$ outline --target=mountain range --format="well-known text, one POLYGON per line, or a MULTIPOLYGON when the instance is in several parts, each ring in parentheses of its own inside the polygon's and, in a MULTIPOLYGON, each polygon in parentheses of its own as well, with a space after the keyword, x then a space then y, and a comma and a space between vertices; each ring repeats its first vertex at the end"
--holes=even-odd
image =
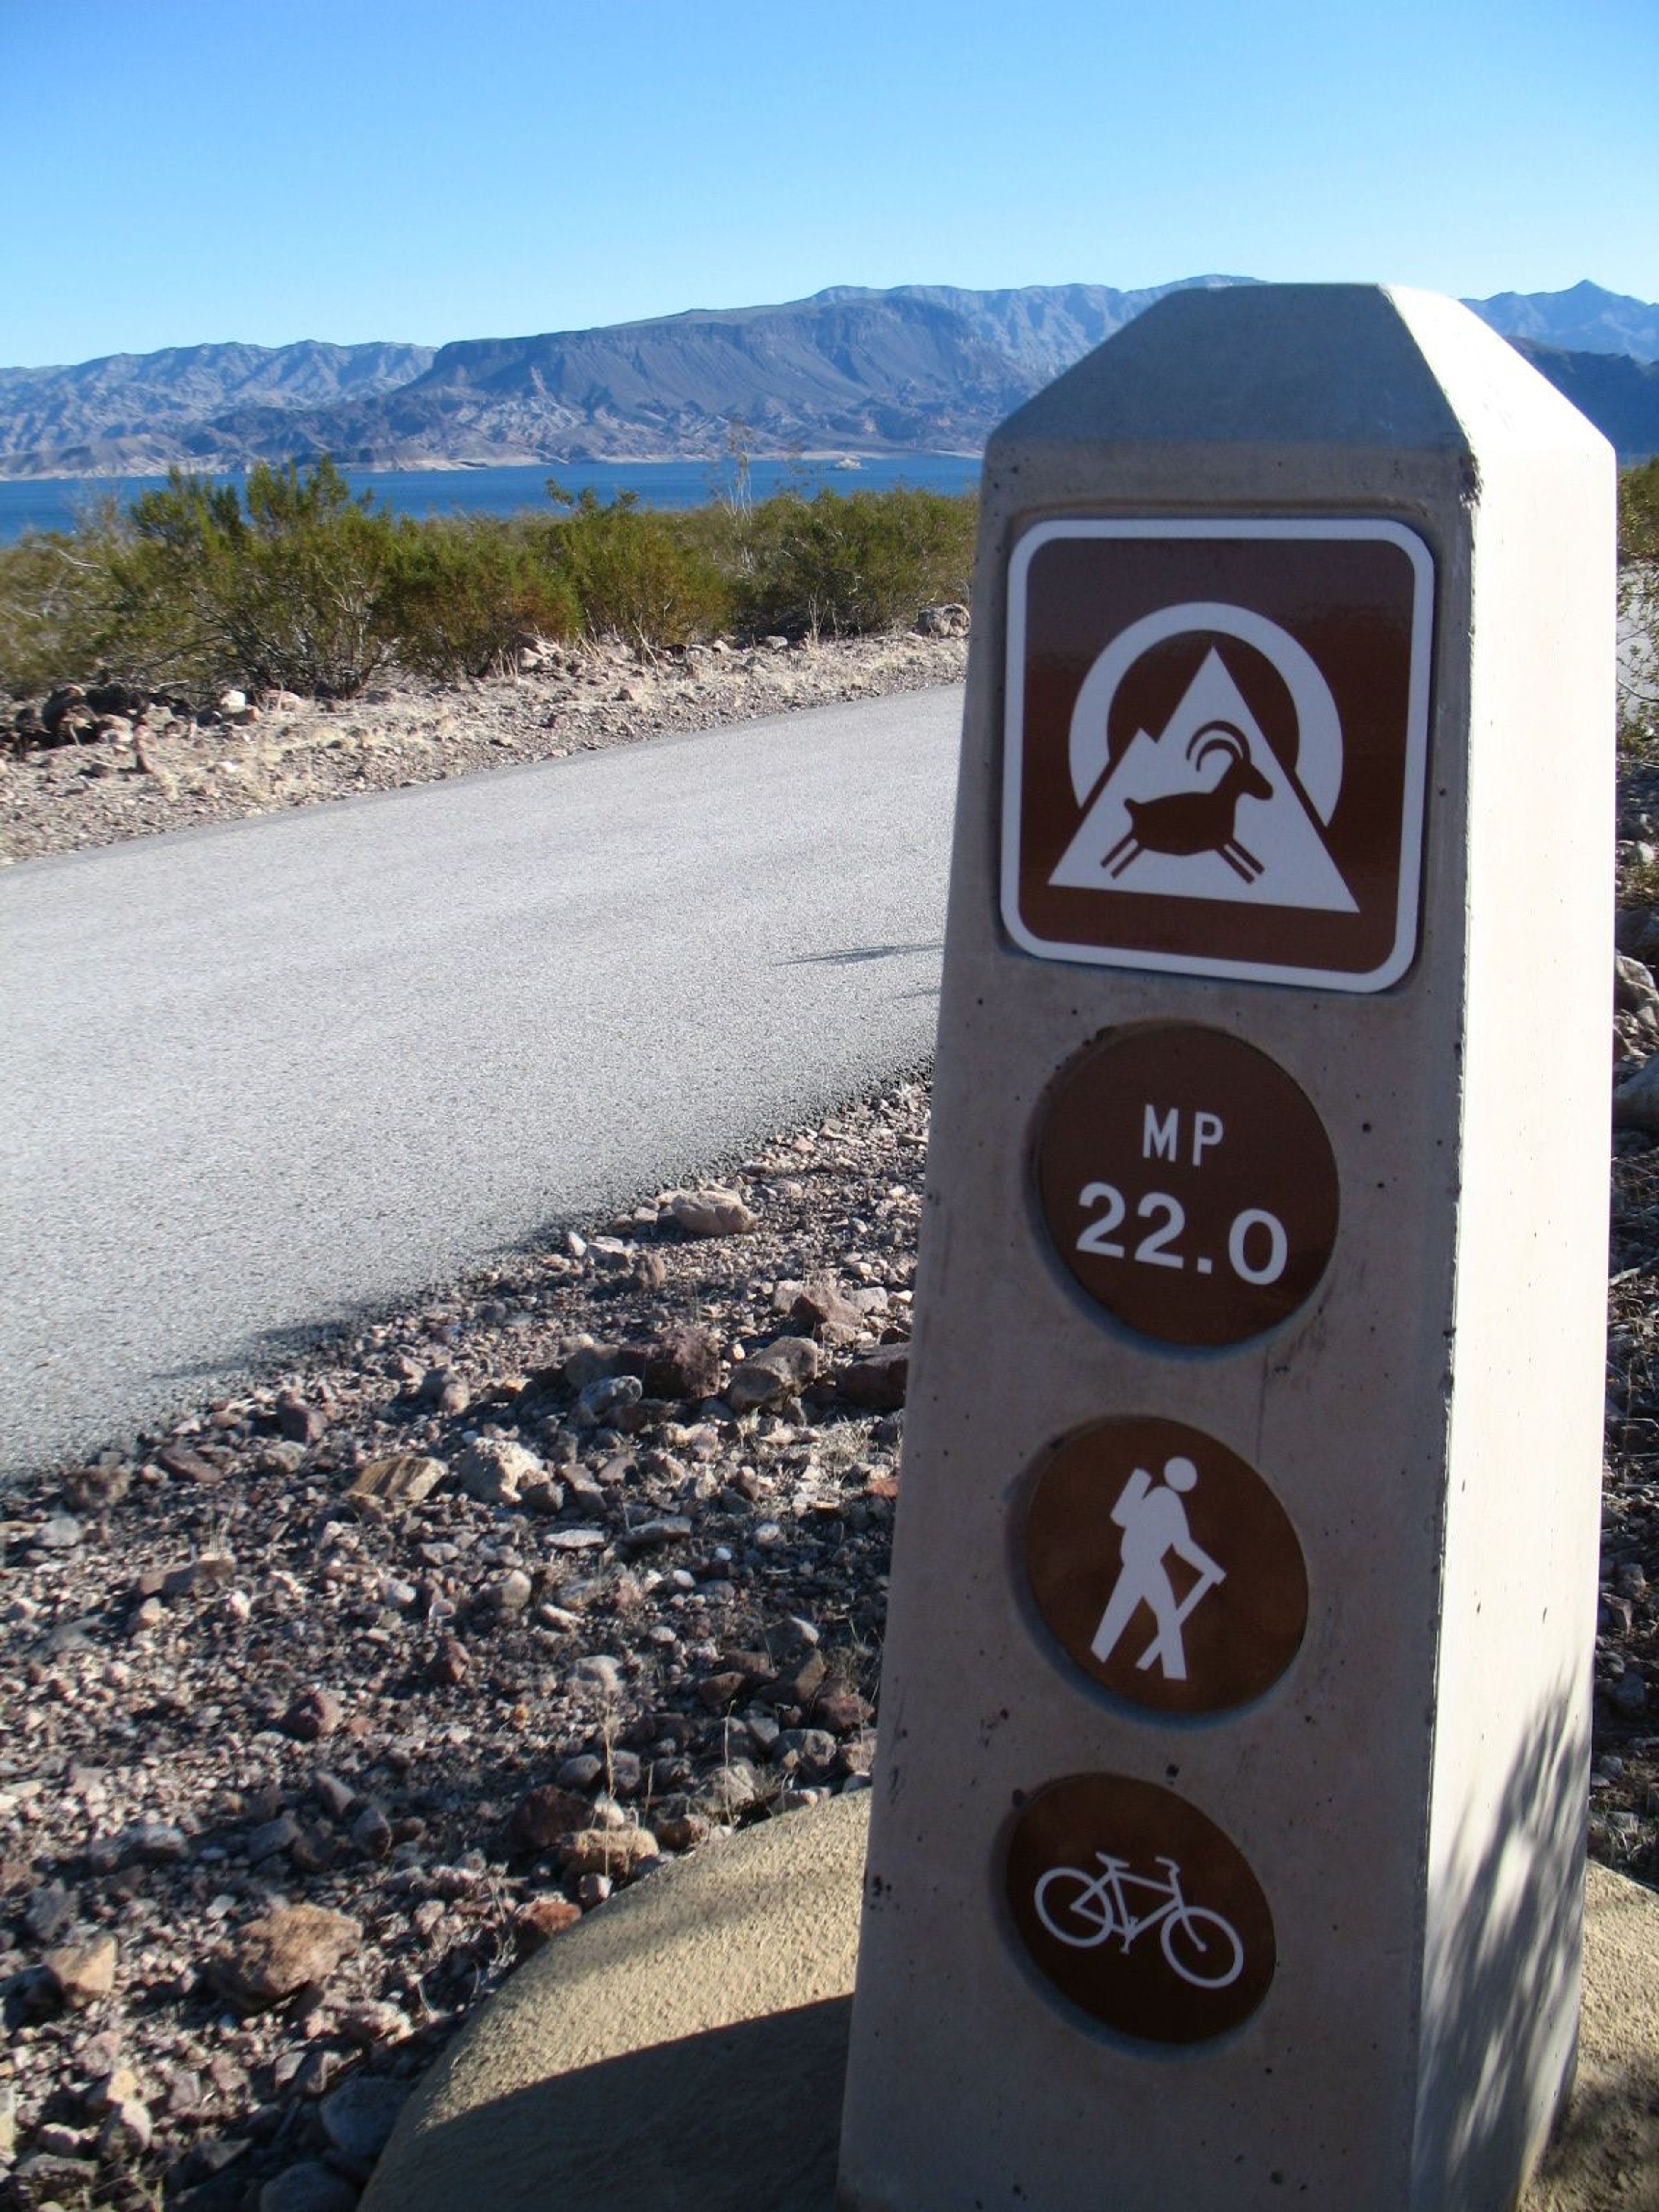
MULTIPOLYGON (((734 310, 703 310, 586 331, 459 341, 435 349, 409 344, 204 345, 48 368, 0 368, 0 477, 122 476, 157 472, 173 464, 214 471, 325 453, 355 467, 434 467, 718 456, 735 440, 757 454, 977 451, 997 420, 1167 292, 1256 281, 1211 275, 1133 292, 1087 283, 988 291, 919 285, 884 291, 836 286, 800 301, 734 310)), ((1465 303, 1514 343, 1632 459, 1659 451, 1659 307, 1583 283, 1557 294, 1504 294, 1465 303)))

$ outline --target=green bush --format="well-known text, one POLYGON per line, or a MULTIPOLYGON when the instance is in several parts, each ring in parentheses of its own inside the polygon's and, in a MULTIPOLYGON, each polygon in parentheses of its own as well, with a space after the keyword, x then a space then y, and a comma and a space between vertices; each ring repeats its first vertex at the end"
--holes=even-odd
POLYGON ((1620 732, 1622 744, 1647 755, 1659 746, 1659 729, 1656 729, 1656 709, 1659 708, 1659 457, 1621 473, 1619 491, 1619 614, 1623 637, 1620 655, 1620 732))
POLYGON ((400 663, 412 672, 441 682, 504 671, 518 649, 534 637, 564 638, 581 627, 581 609, 568 577, 558 573, 542 550, 523 531, 485 519, 418 524, 406 520, 398 532, 386 601, 386 614, 400 663))
POLYGON ((623 492, 610 505, 602 505, 590 490, 574 501, 551 482, 549 495, 574 511, 546 528, 544 540, 549 560, 580 607, 582 629, 591 636, 610 635, 646 648, 681 646, 697 635, 722 627, 729 618, 731 595, 726 580, 699 532, 678 514, 641 507, 634 493, 623 492))
POLYGON ((970 584, 977 505, 973 497, 902 489, 883 494, 858 492, 848 497, 824 489, 810 499, 785 494, 756 507, 748 520, 746 556, 738 598, 738 620, 757 633, 855 635, 908 624, 926 603, 967 599, 970 584))
POLYGON ((154 640, 179 653, 184 680, 346 697, 360 690, 387 659, 392 645, 385 602, 396 531, 389 514, 374 511, 371 495, 355 499, 332 464, 324 458, 302 476, 292 463, 276 471, 260 464, 247 474, 240 504, 234 490, 173 470, 166 489, 140 497, 131 511, 131 544, 116 562, 119 636, 143 654, 154 640))
POLYGON ((359 690, 390 659, 440 682, 502 667, 530 636, 615 636, 643 649, 671 648, 731 627, 755 635, 856 634, 908 623, 923 604, 969 594, 975 501, 924 492, 784 494, 756 506, 727 500, 684 512, 644 509, 629 493, 606 505, 549 487, 563 515, 398 522, 350 491, 327 459, 307 470, 254 468, 240 490, 179 471, 123 512, 109 501, 72 532, 33 536, 0 553, 0 687, 21 695, 64 681, 112 681, 210 698, 229 684, 343 697, 359 690))
POLYGON ((121 527, 118 510, 112 500, 93 511, 74 532, 29 533, 10 547, 0 548, 0 696, 21 696, 48 690, 58 682, 94 677, 100 671, 100 647, 107 624, 111 556, 121 527))

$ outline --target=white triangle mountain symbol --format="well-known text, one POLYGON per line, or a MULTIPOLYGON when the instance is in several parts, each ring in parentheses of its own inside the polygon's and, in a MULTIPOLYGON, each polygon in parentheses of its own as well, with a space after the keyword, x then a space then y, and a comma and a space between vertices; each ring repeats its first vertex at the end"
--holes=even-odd
POLYGON ((1328 850, 1320 825, 1299 786, 1278 761, 1216 649, 1212 647, 1162 733, 1155 738, 1140 729, 1098 784, 1078 830, 1049 880, 1056 887, 1352 913, 1359 909, 1328 850), (1183 798, 1195 804, 1158 805, 1183 798), (1209 734, 1219 724, 1226 736, 1209 734))

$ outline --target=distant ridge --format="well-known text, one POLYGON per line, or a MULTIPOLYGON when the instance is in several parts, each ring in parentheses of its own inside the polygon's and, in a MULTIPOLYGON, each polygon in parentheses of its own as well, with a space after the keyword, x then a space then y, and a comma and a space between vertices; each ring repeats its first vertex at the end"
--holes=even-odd
MULTIPOLYGON (((118 477, 160 471, 174 464, 213 472, 325 453, 356 467, 435 467, 631 459, 716 458, 738 436, 753 453, 978 452, 992 426, 1033 392, 1170 291, 1255 283, 1247 276, 1202 276, 1135 291, 1083 283, 976 292, 948 286, 831 287, 802 301, 736 309, 699 310, 587 331, 459 341, 436 349, 402 344, 205 345, 50 368, 0 368, 0 477, 118 477)), ((1466 303, 1521 349, 1632 459, 1659 450, 1659 308, 1584 282, 1559 294, 1504 294, 1466 303)))

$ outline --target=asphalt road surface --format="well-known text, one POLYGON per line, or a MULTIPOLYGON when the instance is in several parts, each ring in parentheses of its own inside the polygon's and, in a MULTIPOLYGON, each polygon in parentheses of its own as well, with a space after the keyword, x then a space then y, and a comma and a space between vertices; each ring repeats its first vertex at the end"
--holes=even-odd
POLYGON ((957 687, 836 708, 15 867, 0 882, 0 1472, 100 1447, 289 1353, 319 1333, 567 1221, 653 1191, 925 1060, 933 1043, 962 692, 957 687))

